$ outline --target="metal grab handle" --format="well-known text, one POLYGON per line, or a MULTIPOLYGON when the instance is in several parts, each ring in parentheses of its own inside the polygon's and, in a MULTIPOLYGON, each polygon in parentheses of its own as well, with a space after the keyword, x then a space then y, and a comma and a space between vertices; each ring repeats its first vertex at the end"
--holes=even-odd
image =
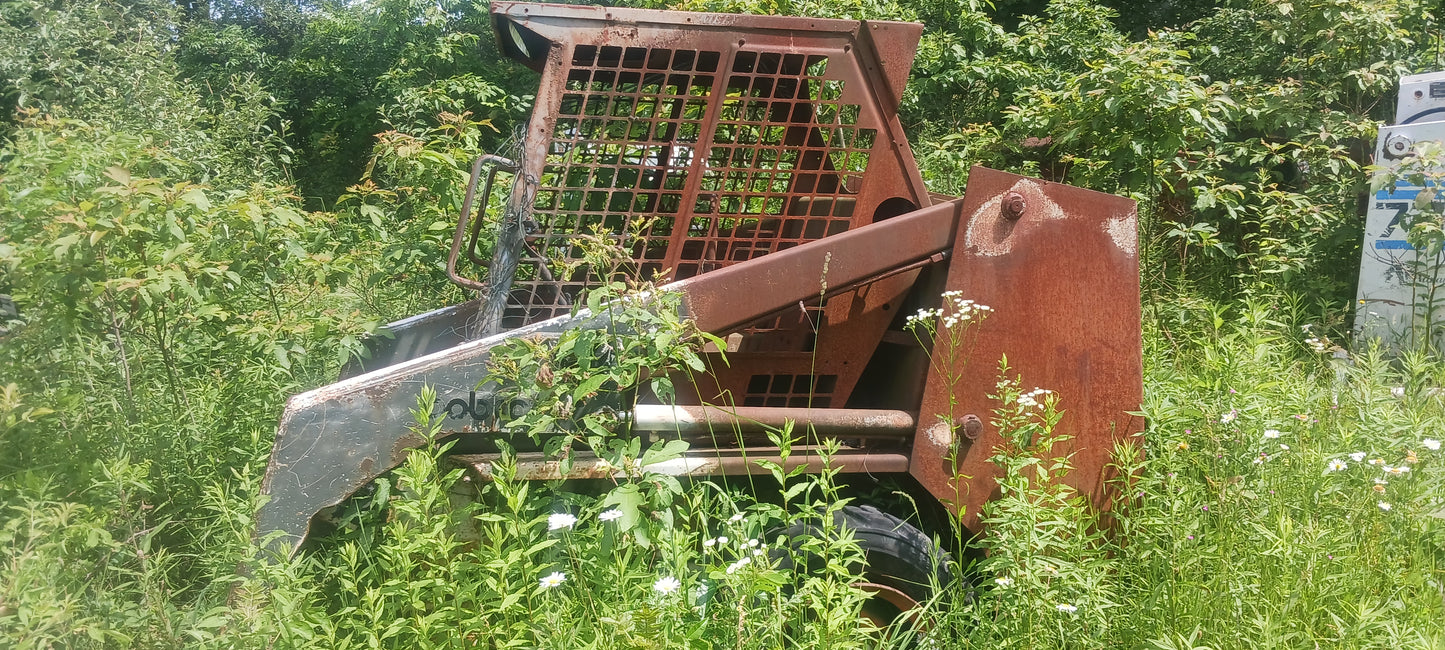
POLYGON ((486 289, 487 283, 460 276, 457 270, 457 262, 461 252, 465 235, 468 260, 480 266, 487 266, 486 262, 478 258, 474 253, 480 233, 482 221, 495 177, 498 171, 517 172, 519 166, 516 162, 496 155, 487 154, 479 157, 474 161, 457 225, 454 231, 452 244, 448 259, 446 270, 448 277, 457 284, 463 287, 476 290, 486 289), (491 165, 481 192, 483 202, 481 213, 475 221, 471 220, 472 208, 477 194, 476 190, 481 176, 481 170, 484 165, 491 165))

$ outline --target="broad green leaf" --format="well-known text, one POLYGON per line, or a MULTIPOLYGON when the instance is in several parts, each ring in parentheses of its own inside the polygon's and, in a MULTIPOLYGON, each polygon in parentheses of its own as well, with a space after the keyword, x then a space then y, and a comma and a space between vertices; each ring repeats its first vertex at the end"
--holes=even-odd
POLYGON ((639 466, 647 466, 679 458, 689 449, 690 445, 685 441, 677 439, 656 442, 644 452, 639 460, 639 466))
POLYGON ((193 188, 183 193, 180 197, 181 200, 192 205, 202 212, 209 212, 211 209, 211 203, 203 190, 199 188, 193 188))

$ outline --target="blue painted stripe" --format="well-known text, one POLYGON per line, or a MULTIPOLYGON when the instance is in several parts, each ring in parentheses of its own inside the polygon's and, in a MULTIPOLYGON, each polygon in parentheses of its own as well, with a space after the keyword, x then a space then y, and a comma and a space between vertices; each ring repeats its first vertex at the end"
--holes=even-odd
POLYGON ((1414 250, 1414 247, 1410 245, 1407 241, 1401 240, 1379 240, 1374 243, 1377 250, 1414 250))
MULTIPOLYGON (((1403 180, 1397 180, 1394 188, 1383 188, 1376 192, 1376 196, 1377 200, 1413 200, 1420 192, 1422 188, 1414 185, 1408 181, 1403 180)), ((1435 182, 1427 179, 1426 184, 1427 187, 1436 186, 1435 182)))
POLYGON ((1412 200, 1416 198, 1422 189, 1418 188, 1411 188, 1405 189, 1409 186, 1397 186, 1393 191, 1386 189, 1379 190, 1376 195, 1377 200, 1394 200, 1398 201, 1405 200, 1412 200))

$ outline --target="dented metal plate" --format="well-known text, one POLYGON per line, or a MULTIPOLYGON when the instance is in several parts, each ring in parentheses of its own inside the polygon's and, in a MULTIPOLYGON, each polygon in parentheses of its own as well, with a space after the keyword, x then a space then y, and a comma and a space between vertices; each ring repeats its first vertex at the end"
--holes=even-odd
MULTIPOLYGON (((1135 203, 1124 198, 977 167, 970 172, 962 209, 966 219, 957 232, 946 289, 993 308, 949 371, 929 374, 909 471, 935 496, 963 516, 964 525, 977 531, 980 507, 995 494, 998 467, 988 461, 1001 437, 993 423, 999 362, 1006 354, 1011 376, 1021 376, 1024 391, 1038 387, 1054 391, 1065 414, 1058 429, 1074 437, 1069 448, 1056 451, 1072 454, 1073 471, 1067 483, 1102 507, 1107 507, 1106 484, 1113 445, 1132 442, 1143 427, 1143 419, 1128 414, 1139 410, 1142 400, 1142 344, 1135 203), (978 419, 965 427, 969 415, 978 419), (958 380, 949 386, 947 374, 958 380)), ((945 343, 934 349, 934 359, 950 358, 945 343)))

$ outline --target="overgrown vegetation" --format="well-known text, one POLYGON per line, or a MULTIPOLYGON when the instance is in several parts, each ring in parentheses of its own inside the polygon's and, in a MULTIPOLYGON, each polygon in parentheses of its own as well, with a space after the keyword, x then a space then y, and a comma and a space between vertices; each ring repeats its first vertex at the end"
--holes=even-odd
MULTIPOLYGON (((387 0, 344 3, 0 0, 0 293, 13 295, 21 314, 0 324, 0 641, 8 647, 719 647, 870 646, 885 634, 858 620, 860 549, 826 514, 847 501, 833 477, 774 473, 757 484, 787 497, 782 504, 718 483, 677 484, 645 469, 678 449, 613 446, 611 462, 634 469, 627 479, 593 492, 514 480, 508 462, 495 467, 496 481, 477 486, 440 459, 447 444, 430 444, 344 514, 337 533, 294 561, 260 562, 251 531, 261 475, 285 397, 329 381, 378 324, 463 299, 441 268, 471 159, 506 148, 529 108, 534 77, 497 57, 484 4, 387 0), (802 523, 821 531, 806 548, 792 548, 777 532, 802 523), (455 491, 472 491, 471 506, 452 504, 455 491)), ((1438 18, 1429 2, 997 2, 696 1, 676 7, 923 21, 927 27, 903 109, 925 177, 934 191, 959 192, 975 162, 1137 198, 1144 251, 1148 436, 1138 453, 1120 454, 1126 496, 1107 525, 1039 477, 1068 470, 1051 450, 1050 401, 1033 408, 1008 381, 1000 385, 998 419, 1020 435, 996 460, 1011 471, 989 512, 988 557, 923 613, 925 642, 947 647, 1439 647, 1445 644, 1445 414, 1445 361, 1424 352, 1387 359, 1362 346, 1341 357, 1361 228, 1357 205, 1377 121, 1389 117, 1397 74, 1439 69, 1438 18)), ((546 358, 556 399, 624 389, 655 364, 685 367, 696 334, 643 308, 629 316, 677 335, 604 342, 632 354, 602 377, 556 348, 518 350, 516 381, 546 358)), ((577 418, 557 444, 609 445, 605 412, 577 418)), ((781 447, 818 441, 787 430, 774 433, 781 447)), ((425 437, 436 424, 424 408, 414 426, 425 437)))

